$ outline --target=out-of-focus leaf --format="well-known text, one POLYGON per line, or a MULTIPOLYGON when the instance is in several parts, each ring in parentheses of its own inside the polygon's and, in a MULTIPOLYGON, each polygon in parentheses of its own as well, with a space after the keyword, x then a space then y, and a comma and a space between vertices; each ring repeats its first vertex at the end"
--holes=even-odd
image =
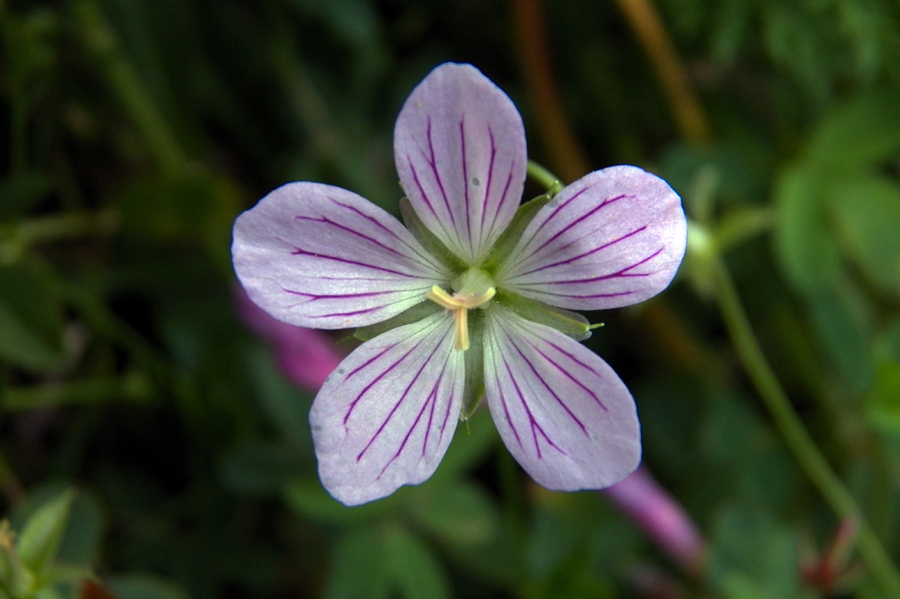
POLYGON ((23 563, 39 576, 44 572, 55 559, 61 541, 67 526, 70 510, 74 495, 73 490, 66 490, 57 497, 41 506, 38 510, 31 515, 16 540, 16 550, 23 563))
POLYGON ((21 215, 50 192, 51 184, 47 176, 39 171, 26 171, 13 174, 9 177, 0 181, 0 220, 10 219, 21 215))
POLYGON ((63 358, 62 343, 63 320, 61 303, 55 286, 44 271, 22 265, 0 267, 0 356, 18 366, 40 370, 51 369, 59 365, 63 358))
POLYGON ((111 576, 105 579, 107 587, 117 599, 189 599, 188 593, 179 585, 169 580, 154 575, 133 573, 111 576))
POLYGON ((775 235, 776 254, 790 283, 798 290, 811 293, 821 289, 834 286, 842 271, 840 250, 827 222, 823 199, 828 186, 827 178, 820 172, 803 166, 796 166, 786 170, 776 182, 773 194, 779 214, 775 235))
POLYGON ((389 526, 385 531, 385 556, 393 587, 398 591, 400 596, 409 599, 427 598, 432 599, 448 599, 451 595, 446 575, 431 550, 423 543, 411 534, 399 526, 389 526))
POLYGON ((713 526, 709 560, 709 574, 712 583, 727 599, 798 599, 805 596, 800 590, 798 574, 799 570, 796 541, 793 532, 775 522, 768 513, 740 505, 724 505, 716 515, 713 526))
POLYGON ((59 547, 58 558, 70 564, 95 565, 100 555, 101 545, 106 528, 106 518, 103 510, 96 496, 89 491, 79 490, 72 502, 67 526, 59 547))
POLYGON ((460 480, 454 480, 446 484, 428 482, 416 489, 410 501, 410 515, 419 525, 442 541, 462 549, 475 545, 482 545, 491 541, 498 532, 500 514, 487 494, 480 486, 460 480))
POLYGON ((891 360, 884 360, 878 366, 873 384, 866 397, 867 416, 872 423, 882 429, 900 435, 900 362, 891 360))
POLYGON ((850 180, 837 186, 830 192, 831 207, 837 217, 838 230, 842 235, 847 250, 868 277, 885 292, 900 298, 900 185, 885 177, 871 176, 850 180))
POLYGON ((388 558, 385 554, 384 540, 380 530, 370 526, 349 528, 338 540, 333 554, 324 597, 328 599, 387 599, 390 591, 390 574, 388 564, 388 558))
POLYGON ((352 523, 373 518, 388 513, 402 503, 402 498, 406 492, 403 488, 390 497, 352 508, 345 506, 334 499, 327 493, 317 478, 298 480, 285 486, 283 492, 284 500, 293 511, 313 521, 336 523, 352 523))
MULTIPOLYGON (((461 473, 473 467, 486 457, 491 448, 499 442, 499 437, 490 415, 486 409, 476 409, 475 413, 466 421, 458 423, 454 438, 450 445, 446 454, 433 478, 455 478, 461 473)), ((484 401, 481 406, 486 406, 484 401)))
POLYGON ((222 477, 229 486, 239 492, 258 494, 274 493, 278 491, 289 481, 296 477, 301 467, 296 455, 285 447, 270 443, 254 443, 238 446, 224 456, 221 466, 222 477))
POLYGON ((808 147, 808 160, 826 167, 847 170, 876 166, 900 152, 900 96, 895 92, 881 92, 862 96, 833 111, 818 126, 813 134, 808 147))
POLYGON ((860 392, 870 383, 874 370, 872 341, 873 323, 872 308, 853 282, 845 279, 829 289, 824 289, 808 297, 810 312, 826 351, 841 377, 853 391, 860 392))

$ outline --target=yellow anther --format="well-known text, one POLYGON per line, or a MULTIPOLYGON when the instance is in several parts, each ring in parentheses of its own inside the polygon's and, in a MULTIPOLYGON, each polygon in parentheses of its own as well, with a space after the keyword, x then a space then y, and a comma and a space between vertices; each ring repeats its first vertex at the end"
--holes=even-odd
POLYGON ((457 292, 452 296, 439 286, 434 285, 426 297, 439 305, 453 312, 455 323, 455 332, 454 349, 460 351, 467 350, 469 346, 468 323, 468 310, 479 307, 491 300, 496 293, 495 287, 490 287, 482 293, 467 293, 457 292))

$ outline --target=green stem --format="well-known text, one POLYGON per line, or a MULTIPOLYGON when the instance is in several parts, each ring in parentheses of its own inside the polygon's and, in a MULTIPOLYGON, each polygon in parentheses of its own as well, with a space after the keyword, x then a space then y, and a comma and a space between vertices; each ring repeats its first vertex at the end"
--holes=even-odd
POLYGON ((872 575, 890 597, 900 597, 900 576, 885 549, 848 490, 819 450, 792 406, 788 397, 769 364, 755 336, 733 281, 720 257, 716 256, 712 269, 720 309, 733 344, 746 371, 770 413, 772 420, 803 469, 840 519, 853 518, 859 521, 858 548, 872 575))
POLYGON ((187 158, 182 147, 140 76, 122 51, 115 33, 108 23, 99 6, 94 0, 82 0, 74 5, 79 19, 85 42, 95 54, 104 71, 106 77, 125 108, 143 135, 148 146, 162 169, 169 173, 177 172, 185 166, 187 158))
POLYGON ((559 179, 547 169, 539 164, 531 160, 528 160, 527 167, 527 175, 537 183, 549 191, 555 187, 560 185, 559 179))

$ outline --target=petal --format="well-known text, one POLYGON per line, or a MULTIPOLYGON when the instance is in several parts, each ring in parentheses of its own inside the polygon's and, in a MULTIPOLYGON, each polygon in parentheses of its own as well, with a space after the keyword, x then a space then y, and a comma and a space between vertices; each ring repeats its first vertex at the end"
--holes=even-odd
POLYGON ((617 166, 591 173, 562 190, 529 224, 517 246, 496 277, 497 284, 526 297, 564 308, 588 310, 604 309, 629 305, 645 300, 662 291, 672 280, 684 255, 686 243, 686 221, 679 196, 661 179, 634 166, 617 166))
POLYGON ((423 300, 433 285, 446 282, 449 275, 441 264, 429 254, 393 216, 356 194, 333 186, 303 182, 285 185, 268 194, 253 208, 240 215, 235 222, 232 252, 235 271, 252 301, 278 319, 299 326, 328 329, 358 327, 382 321, 423 300))
POLYGON ((479 265, 497 238, 513 217, 521 201, 527 164, 525 134, 521 117, 509 97, 475 68, 469 65, 447 63, 436 68, 413 90, 400 113, 394 131, 395 160, 401 182, 417 215, 434 234, 454 253, 471 265, 479 265))
POLYGON ((640 434, 635 405, 631 394, 609 365, 587 348, 554 329, 525 320, 506 309, 495 306, 488 311, 485 339, 485 376, 486 398, 496 426, 508 449, 535 481, 549 489, 569 491, 604 488, 622 480, 638 466, 641 454, 640 434))
POLYGON ((394 329, 362 345, 353 352, 327 380, 314 401, 309 415, 322 483, 336 499, 348 505, 356 505, 389 495, 402 485, 422 483, 433 474, 443 456, 454 433, 459 415, 464 382, 464 352, 453 350, 453 318, 443 311, 416 323, 394 329))

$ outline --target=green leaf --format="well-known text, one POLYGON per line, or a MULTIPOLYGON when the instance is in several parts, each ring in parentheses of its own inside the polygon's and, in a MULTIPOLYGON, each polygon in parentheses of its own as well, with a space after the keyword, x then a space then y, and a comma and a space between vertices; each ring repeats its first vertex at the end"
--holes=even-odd
POLYGON ((833 188, 829 194, 832 209, 836 216, 837 227, 848 252, 871 281, 885 292, 900 297, 900 185, 888 178, 879 176, 868 177, 849 180, 833 188))
POLYGON ((889 360, 883 360, 877 367, 874 382, 867 395, 866 400, 867 416, 870 422, 882 430, 896 434, 900 434, 900 362, 889 360))
POLYGON ((189 599, 188 593, 179 585, 173 582, 157 576, 148 574, 133 573, 108 577, 105 581, 107 587, 117 599, 189 599))
POLYGON ((385 534, 385 556, 393 587, 397 589, 402 597, 409 599, 427 598, 432 599, 448 599, 451 595, 446 575, 432 552, 424 543, 399 526, 388 527, 385 534))
POLYGON ((444 484, 427 483, 415 491, 415 500, 410 502, 410 514, 414 521, 440 540, 461 549, 488 543, 495 537, 498 531, 500 516, 496 507, 489 496, 480 486, 458 479, 453 479, 444 484))
POLYGON ((389 595, 389 575, 383 537, 379 530, 370 526, 350 528, 339 538, 332 557, 330 570, 324 595, 325 599, 387 599, 389 595))
POLYGON ((0 356, 16 365, 37 370, 47 370, 58 366, 63 358, 62 342, 63 322, 62 307, 57 291, 48 274, 38 269, 23 265, 0 267, 0 356))
POLYGON ((74 491, 66 490, 56 498, 42 505, 28 520, 16 541, 16 550, 24 564, 40 577, 54 560, 62 538, 67 526, 71 505, 74 498, 74 491))
POLYGON ((26 171, 13 174, 9 177, 0 181, 0 220, 4 220, 19 216, 44 197, 51 191, 51 185, 49 180, 43 173, 36 171, 26 171))
POLYGON ((402 502, 401 498, 405 496, 405 490, 401 489, 389 497, 377 501, 354 507, 348 507, 333 499, 323 487, 317 478, 292 481, 285 486, 282 493, 285 503, 295 512, 313 521, 339 524, 356 523, 383 515, 394 509, 402 502))
POLYGON ((796 541, 792 532, 776 523, 768 513, 737 504, 723 506, 714 519, 709 561, 709 574, 714 585, 727 599, 797 599, 801 597, 798 576, 799 568, 796 541))
POLYGON ((779 215, 774 237, 776 254, 788 280, 799 291, 807 293, 834 286, 842 272, 840 250, 829 228, 823 201, 827 187, 827 180, 822 173, 805 167, 796 166, 786 170, 776 182, 774 196, 779 215))
POLYGON ((257 442, 255 443, 246 443, 234 448, 224 456, 220 469, 222 477, 229 486, 239 492, 254 494, 264 494, 277 492, 286 484, 296 477, 301 467, 296 455, 285 447, 273 443, 257 442))
POLYGON ((807 158, 810 163, 818 163, 827 167, 849 170, 874 166, 887 161, 900 151, 900 96, 895 92, 876 92, 859 97, 831 112, 814 131, 808 147, 807 158))

